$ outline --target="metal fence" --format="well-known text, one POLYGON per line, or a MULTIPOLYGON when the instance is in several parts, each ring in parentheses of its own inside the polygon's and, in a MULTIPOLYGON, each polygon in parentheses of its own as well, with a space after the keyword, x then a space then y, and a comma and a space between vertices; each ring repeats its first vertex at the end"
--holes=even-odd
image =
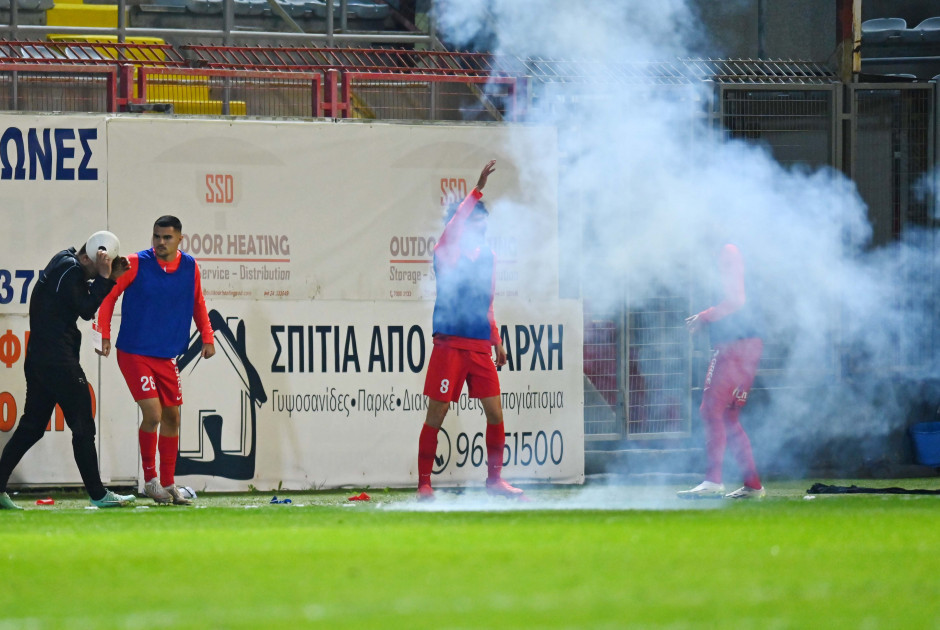
POLYGON ((491 76, 500 66, 492 55, 409 50, 266 47, 236 47, 193 45, 174 46, 149 42, 118 43, 103 37, 87 36, 79 40, 64 36, 50 36, 53 41, 0 41, 0 63, 30 64, 50 69, 56 66, 113 68, 117 74, 108 110, 96 105, 77 111, 136 111, 149 104, 160 103, 174 106, 158 110, 182 114, 311 117, 325 116, 396 120, 461 120, 494 121, 520 118, 527 104, 524 76, 491 76), (152 77, 150 91, 141 92, 140 77, 152 77))
POLYGON ((620 440, 623 432, 623 392, 633 390, 624 388, 622 381, 621 358, 622 354, 621 337, 622 326, 617 313, 595 312, 589 299, 584 301, 584 329, 583 350, 585 395, 584 400, 584 413, 585 435, 587 440, 620 440))
POLYGON ((283 72, 275 73, 209 69, 153 68, 139 68, 137 82, 137 103, 150 105, 164 103, 172 106, 172 111, 179 114, 284 117, 319 117, 322 113, 322 76, 317 73, 283 72))
POLYGON ((776 85, 758 85, 748 86, 726 85, 719 89, 722 127, 727 138, 759 141, 770 149, 775 159, 783 165, 802 163, 814 167, 836 164, 835 118, 838 86, 829 85, 814 87, 807 86, 782 88, 776 85))
POLYGON ((645 299, 641 305, 626 304, 627 328, 625 355, 627 359, 625 381, 627 385, 626 436, 632 439, 683 437, 689 435, 691 414, 690 389, 690 366, 691 350, 690 337, 683 321, 689 316, 689 297, 663 289, 657 297, 645 299))
POLYGON ((514 120, 522 111, 517 105, 517 79, 420 74, 344 72, 341 94, 341 109, 345 117, 381 119, 476 121, 514 120))
MULTIPOLYGON (((921 227, 936 227, 936 195, 923 191, 936 188, 935 128, 938 121, 937 85, 920 83, 860 84, 845 86, 820 73, 799 71, 786 81, 777 72, 769 82, 755 76, 748 82, 729 76, 716 82, 711 110, 715 130, 724 137, 762 144, 783 165, 831 166, 855 180, 875 231, 873 248, 906 238, 921 227)), ((699 389, 709 355, 704 348, 692 347, 681 322, 691 311, 691 304, 701 300, 692 286, 673 287, 659 299, 631 305, 627 286, 620 311, 599 316, 585 305, 585 431, 587 440, 671 438, 686 436, 695 412, 691 395, 699 389)), ((923 368, 935 360, 938 349, 914 342, 912 332, 900 324, 894 333, 896 352, 880 359, 886 373, 923 368)), ((779 388, 790 348, 785 340, 767 340, 758 375, 758 388, 779 388)), ((813 369, 813 375, 837 379, 846 369, 852 351, 833 339, 813 369)), ((658 80, 665 87, 687 80, 695 72, 668 66, 658 80)), ((940 280, 936 279, 937 292, 909 297, 932 305, 940 313, 940 280)), ((925 273, 898 260, 899 277, 893 280, 902 285, 912 283, 904 274, 925 273)), ((636 81, 648 68, 630 73, 625 80, 636 81)), ((833 309, 833 329, 838 330, 840 313, 833 309)), ((932 231, 923 231, 923 237, 938 241, 932 231)), ((923 324, 937 328, 937 321, 923 324)))
MULTIPOLYGON (((753 85, 722 85, 718 93, 721 127, 726 138, 756 142, 767 148, 778 162, 786 166, 801 164, 814 168, 829 166, 838 168, 842 154, 839 145, 839 124, 841 84, 807 86, 753 85)), ((789 347, 785 340, 765 339, 756 389, 777 386, 788 357, 789 347)), ((834 339, 817 368, 821 375, 832 377, 838 373, 840 366, 834 339)), ((707 357, 700 357, 695 366, 696 372, 704 374, 707 357)))
POLYGON ((64 65, 40 67, 32 64, 0 64, 0 108, 11 111, 70 112, 109 112, 115 109, 116 70, 112 68, 100 68, 64 65))
MULTIPOLYGON (((849 87, 849 100, 851 111, 848 145, 851 155, 848 173, 857 184, 859 192, 868 205, 874 246, 880 246, 906 238, 917 228, 937 226, 931 202, 935 196, 928 193, 935 163, 936 84, 895 83, 890 85, 878 84, 856 84, 849 87)), ((913 331, 900 324, 896 330, 889 331, 895 341, 892 356, 872 357, 886 370, 917 369, 933 362, 938 349, 916 341, 924 338, 924 330, 913 331)), ((924 269, 913 269, 904 260, 898 260, 896 267, 900 276, 891 280, 902 285, 909 283, 906 274, 924 274, 924 269)), ((911 300, 923 300, 940 307, 940 295, 910 295, 911 300)), ((935 330, 925 338, 935 339, 937 322, 933 319, 921 324, 935 330)), ((894 252, 895 256, 905 256, 902 248, 894 252)), ((938 282, 927 283, 935 288, 938 282)))
MULTIPOLYGON (((695 114, 711 118, 712 125, 690 125, 690 145, 702 131, 764 145, 784 165, 832 166, 851 176, 868 207, 876 246, 895 242, 919 227, 936 227, 932 197, 918 192, 934 178, 937 86, 933 83, 843 84, 817 65, 753 62, 687 61, 669 64, 636 64, 603 71, 543 60, 498 60, 490 56, 369 50, 233 48, 207 46, 139 48, 128 44, 56 42, 0 42, 0 83, 0 101, 9 111, 114 111, 121 105, 171 103, 176 113, 308 117, 322 116, 419 120, 512 120, 523 112, 528 99, 551 99, 551 84, 579 82, 578 97, 588 99, 603 94, 603 80, 652 83, 663 89, 699 81, 712 81, 713 99, 695 114), (127 88, 123 93, 114 86, 120 79, 127 88)), ((591 296, 585 296, 584 339, 585 434, 588 440, 671 438, 689 435, 694 411, 691 399, 708 354, 692 346, 682 324, 697 299, 690 285, 669 287, 654 299, 632 304, 629 286, 611 287, 623 297, 615 309, 595 310, 591 296)), ((914 344, 907 330, 896 330, 896 353, 882 358, 886 369, 915 368, 931 361, 937 349, 914 344)), ((758 380, 771 387, 787 360, 787 343, 767 342, 758 380)), ((834 341, 817 370, 832 377, 845 369, 845 351, 834 341)), ((934 302, 940 312, 940 292, 915 298, 934 302)))

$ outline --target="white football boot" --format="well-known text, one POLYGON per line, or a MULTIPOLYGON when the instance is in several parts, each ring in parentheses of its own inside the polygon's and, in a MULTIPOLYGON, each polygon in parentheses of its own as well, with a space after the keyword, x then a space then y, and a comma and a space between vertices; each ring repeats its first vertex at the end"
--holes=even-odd
POLYGON ((145 484, 144 491, 147 496, 154 500, 155 503, 160 504, 169 504, 173 499, 169 493, 161 485, 158 477, 155 477, 145 484))
POLYGON ((756 489, 746 486, 742 486, 741 488, 725 495, 725 499, 749 499, 762 500, 766 495, 766 491, 763 487, 756 489))
POLYGON ((171 497, 173 505, 193 505, 193 500, 183 497, 175 484, 163 487, 163 489, 171 497))
POLYGON ((707 480, 691 489, 677 492, 678 498, 687 499, 700 499, 704 498, 715 499, 722 498, 725 492, 725 488, 722 484, 718 484, 707 480))

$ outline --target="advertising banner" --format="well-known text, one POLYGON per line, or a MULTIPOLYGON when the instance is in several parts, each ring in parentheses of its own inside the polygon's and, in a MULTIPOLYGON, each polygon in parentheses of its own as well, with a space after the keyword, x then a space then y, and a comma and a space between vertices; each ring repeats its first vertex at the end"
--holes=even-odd
MULTIPOLYGON (((195 335, 193 349, 180 360, 184 391, 183 424, 177 472, 193 487, 223 490, 282 487, 303 489, 342 486, 402 486, 416 483, 417 438, 427 407, 423 391, 425 370, 432 348, 429 305, 422 303, 388 303, 316 301, 308 303, 219 304, 210 314, 216 333, 218 355, 209 360, 200 360, 195 335)), ((566 301, 550 304, 516 302, 505 306, 499 323, 510 362, 499 371, 506 432, 505 473, 508 478, 579 483, 583 476, 582 388, 580 375, 581 323, 578 302, 566 301)), ((484 480, 486 466, 483 450, 485 418, 477 400, 468 399, 465 391, 460 402, 452 405, 438 443, 437 484, 460 485, 484 480)))
POLYGON ((497 170, 485 188, 485 200, 491 210, 490 240, 497 258, 497 289, 501 295, 544 300, 557 296, 557 234, 556 173, 547 173, 540 182, 522 182, 507 149, 522 142, 549 156, 557 151, 554 132, 544 128, 422 125, 204 121, 114 119, 109 127, 110 174, 109 217, 113 231, 145 248, 149 242, 149 226, 158 215, 173 214, 182 219, 185 235, 182 248, 199 260, 206 298, 373 300, 433 298, 434 284, 429 272, 432 249, 442 230, 441 208, 468 195, 486 161, 497 159, 497 170))
MULTIPOLYGON (((29 187, 31 131, 39 122, 17 123, 25 142, 24 180, 0 181, 6 194, 24 203, 71 207, 51 224, 38 215, 25 216, 17 238, 31 247, 52 240, 79 243, 88 232, 106 227, 121 237, 123 254, 150 248, 153 220, 168 213, 182 219, 182 249, 196 258, 215 336, 217 356, 202 361, 195 328, 189 349, 178 358, 183 387, 182 424, 177 477, 197 489, 222 490, 274 487, 301 489, 347 486, 407 486, 416 483, 417 437, 428 406, 422 385, 432 347, 431 316, 436 290, 431 256, 443 229, 442 212, 469 193, 488 159, 498 163, 483 192, 490 215, 487 241, 496 254, 495 313, 510 360, 500 373, 507 442, 504 457, 507 478, 575 483, 584 480, 581 302, 558 299, 556 172, 547 172, 523 182, 507 148, 523 143, 545 156, 557 153, 554 130, 537 127, 188 120, 144 117, 89 118, 95 133, 76 131, 86 176, 94 168, 98 179, 48 183, 62 188, 39 194, 29 187)), ((113 357, 98 360, 85 342, 82 361, 97 392, 101 465, 112 479, 139 479, 136 432, 139 414, 113 357)), ((481 482, 485 475, 483 409, 465 393, 449 413, 440 436, 434 476, 439 486, 481 482)), ((0 346, 12 358, 16 339, 23 345, 28 287, 11 286, 20 306, 2 312, 10 332, 0 346)), ((54 455, 68 473, 54 478, 79 482, 68 447, 55 444, 54 455)), ((22 268, 9 263, 11 283, 31 264, 37 271, 54 252, 55 246, 22 268)), ((24 465, 17 473, 23 482, 42 483, 54 477, 24 465)), ((16 415, 7 404, 0 421, 12 429, 16 415)), ((3 390, 19 403, 24 394, 5 380, 3 390)), ((122 321, 120 300, 111 326, 114 339, 122 321)))
MULTIPOLYGON (((0 446, 4 446, 24 409, 26 391, 23 364, 29 332, 28 305, 30 294, 52 256, 67 247, 79 248, 92 233, 107 228, 107 161, 106 118, 99 116, 43 116, 10 114, 0 116, 0 207, 2 211, 2 234, 5 245, 0 253, 0 446)), ((71 436, 58 407, 50 420, 48 433, 26 456, 14 472, 11 483, 56 484, 81 482, 71 454, 71 436)), ((103 478, 135 479, 137 459, 135 453, 101 452, 104 441, 99 420, 99 451, 103 478)), ((102 387, 98 375, 96 355, 86 342, 82 347, 81 359, 98 411, 102 387)), ((89 323, 80 321, 80 328, 90 329, 89 323)))

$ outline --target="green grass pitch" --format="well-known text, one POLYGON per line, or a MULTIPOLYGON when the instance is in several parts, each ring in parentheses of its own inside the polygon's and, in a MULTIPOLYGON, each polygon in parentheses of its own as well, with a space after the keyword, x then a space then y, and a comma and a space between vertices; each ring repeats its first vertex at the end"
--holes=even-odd
MULTIPOLYGON (((253 628, 940 628, 940 496, 803 496, 810 482, 770 484, 770 495, 763 502, 679 501, 670 486, 628 486, 530 489, 533 502, 523 506, 487 497, 478 489, 443 494, 431 507, 414 503, 413 492, 369 490, 373 501, 353 504, 345 500, 355 492, 287 493, 292 505, 269 505, 272 493, 199 496, 199 508, 156 507, 145 497, 138 502, 149 509, 91 510, 74 495, 59 496, 54 507, 36 507, 34 494, 14 497, 24 512, 0 512, 0 628, 253 628)), ((938 488, 938 479, 854 483, 938 488)))

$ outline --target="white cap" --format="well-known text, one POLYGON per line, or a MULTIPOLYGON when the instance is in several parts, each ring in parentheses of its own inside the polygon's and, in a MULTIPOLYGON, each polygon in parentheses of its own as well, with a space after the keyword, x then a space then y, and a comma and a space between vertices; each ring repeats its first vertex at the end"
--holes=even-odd
POLYGON ((88 256, 94 258, 98 249, 104 249, 110 258, 113 260, 119 256, 120 242, 116 235, 108 231, 100 231, 95 233, 87 240, 85 248, 88 256))

